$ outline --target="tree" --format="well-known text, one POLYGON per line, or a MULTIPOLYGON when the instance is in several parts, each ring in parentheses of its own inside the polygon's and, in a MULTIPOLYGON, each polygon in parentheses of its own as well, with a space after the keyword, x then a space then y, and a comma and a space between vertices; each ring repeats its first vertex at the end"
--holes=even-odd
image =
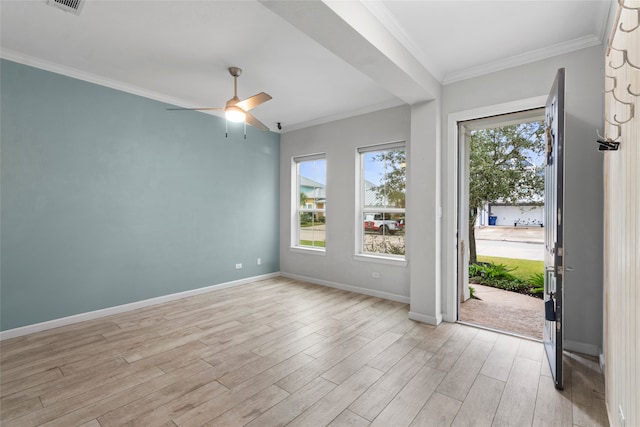
POLYGON ((534 165, 530 159, 540 156, 544 150, 544 126, 542 122, 532 122, 489 129, 476 130, 471 133, 470 144, 469 179, 469 234, 470 264, 477 263, 477 257, 474 227, 479 210, 488 203, 502 202, 517 205, 544 195, 544 177, 541 165, 534 165))
POLYGON ((376 194, 377 199, 387 206, 391 206, 401 208, 405 208, 406 175, 405 171, 406 165, 406 158, 405 149, 399 150, 390 150, 381 152, 375 156, 374 160, 385 165, 384 170, 384 175, 380 185, 371 188, 376 194))

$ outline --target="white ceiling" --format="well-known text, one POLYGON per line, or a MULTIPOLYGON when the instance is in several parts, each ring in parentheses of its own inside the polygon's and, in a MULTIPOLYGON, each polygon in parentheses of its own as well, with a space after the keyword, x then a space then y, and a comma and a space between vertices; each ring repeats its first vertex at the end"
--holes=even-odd
POLYGON ((135 93, 184 107, 221 106, 233 95, 232 79, 226 70, 230 65, 243 68, 238 90, 241 99, 265 90, 274 98, 251 112, 273 130, 280 121, 285 131, 382 108, 434 98, 441 85, 601 43, 607 36, 606 24, 611 4, 609 0, 497 1, 280 1, 148 1, 87 0, 78 16, 48 6, 45 0, 1 0, 0 5, 1 22, 0 44, 2 57, 135 93))

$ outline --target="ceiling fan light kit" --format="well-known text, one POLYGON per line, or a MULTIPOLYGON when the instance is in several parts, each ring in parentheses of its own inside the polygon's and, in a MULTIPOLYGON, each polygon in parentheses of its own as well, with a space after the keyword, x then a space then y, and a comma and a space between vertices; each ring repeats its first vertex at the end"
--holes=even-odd
MULTIPOLYGON (((211 110, 224 110, 225 114, 225 118, 227 121, 240 123, 244 122, 245 126, 244 136, 246 140, 246 124, 268 132, 269 128, 253 116, 248 111, 273 98, 265 92, 261 92, 242 101, 237 97, 237 79, 241 74, 243 70, 238 67, 229 67, 228 71, 234 79, 234 96, 228 100, 224 108, 207 107, 195 108, 170 108, 167 110, 194 110, 198 111, 211 110)), ((228 132, 225 131, 225 135, 228 136, 228 132)))
POLYGON ((235 106, 230 106, 225 108, 225 116, 226 120, 233 122, 244 122, 246 117, 246 113, 240 108, 235 106))

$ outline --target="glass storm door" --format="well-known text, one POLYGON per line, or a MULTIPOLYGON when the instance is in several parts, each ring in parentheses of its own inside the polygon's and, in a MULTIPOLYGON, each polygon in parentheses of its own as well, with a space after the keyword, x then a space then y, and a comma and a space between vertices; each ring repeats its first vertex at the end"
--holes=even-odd
POLYGON ((545 191, 545 276, 544 291, 545 323, 543 337, 544 346, 556 388, 563 389, 563 283, 564 273, 563 254, 563 223, 564 163, 564 134, 565 114, 564 109, 565 69, 561 67, 558 71, 546 103, 545 112, 546 142, 545 191))

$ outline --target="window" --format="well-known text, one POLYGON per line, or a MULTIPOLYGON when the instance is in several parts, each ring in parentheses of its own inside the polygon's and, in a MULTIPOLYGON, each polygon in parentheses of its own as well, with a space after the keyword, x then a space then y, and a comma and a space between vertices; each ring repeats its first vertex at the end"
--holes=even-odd
POLYGON ((325 247, 326 207, 326 160, 324 154, 293 158, 294 189, 292 199, 294 215, 292 231, 292 246, 302 248, 323 251, 325 247))
POLYGON ((359 217, 358 222, 360 247, 358 251, 362 254, 404 259, 405 254, 405 232, 406 155, 404 142, 358 148, 360 159, 359 217))

